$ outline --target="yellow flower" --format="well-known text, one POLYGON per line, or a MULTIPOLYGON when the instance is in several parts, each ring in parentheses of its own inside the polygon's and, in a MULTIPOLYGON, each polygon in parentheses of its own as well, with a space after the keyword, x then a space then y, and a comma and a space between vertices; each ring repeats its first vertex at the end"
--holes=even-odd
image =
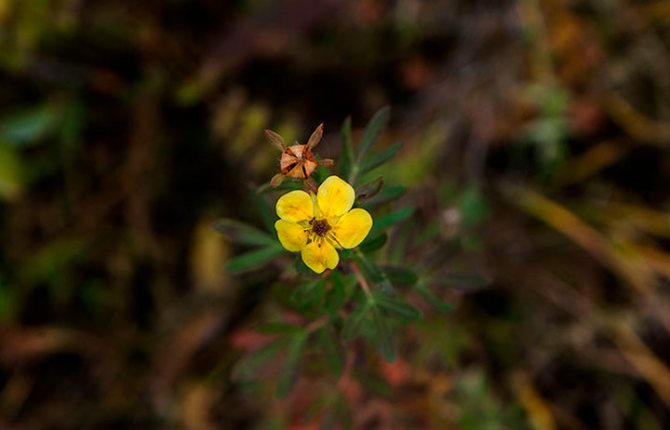
POLYGON ((319 187, 316 195, 301 191, 292 191, 280 197, 276 205, 276 212, 280 218, 275 224, 279 240, 284 248, 292 252, 301 252, 302 259, 307 266, 316 273, 322 273, 326 268, 334 269, 340 260, 336 249, 349 249, 358 246, 368 234, 372 226, 372 218, 366 210, 359 208, 351 209, 355 199, 355 192, 351 185, 336 176, 330 176, 319 187))

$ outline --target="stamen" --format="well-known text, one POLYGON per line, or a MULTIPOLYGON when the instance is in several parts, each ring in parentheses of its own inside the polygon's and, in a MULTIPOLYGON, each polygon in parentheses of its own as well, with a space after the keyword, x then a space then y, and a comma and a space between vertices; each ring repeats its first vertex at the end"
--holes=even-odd
POLYGON ((339 241, 333 232, 331 232, 327 235, 326 239, 331 242, 331 244, 337 248, 344 249, 344 247, 339 241))
POLYGON ((326 220, 314 220, 312 224, 312 233, 313 233, 319 237, 323 237, 332 229, 326 220))

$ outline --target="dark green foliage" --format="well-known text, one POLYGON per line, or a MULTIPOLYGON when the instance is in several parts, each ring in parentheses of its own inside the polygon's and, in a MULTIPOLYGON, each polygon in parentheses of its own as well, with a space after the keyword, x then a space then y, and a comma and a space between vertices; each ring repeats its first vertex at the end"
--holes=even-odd
POLYGON ((231 376, 234 380, 247 381, 256 377, 261 369, 270 361, 276 359, 277 354, 284 350, 288 344, 288 339, 283 338, 279 338, 251 353, 246 355, 237 361, 231 372, 231 376))
POLYGON ((390 151, 378 153, 372 157, 368 157, 368 153, 383 131, 386 127, 390 119, 390 107, 385 107, 376 113, 370 121, 365 129, 357 148, 354 148, 351 136, 351 123, 348 118, 343 127, 343 159, 341 167, 341 174, 349 183, 355 186, 361 175, 370 170, 380 165, 394 155, 400 147, 400 145, 390 151))
POLYGON ((214 229, 223 234, 231 241, 245 245, 256 245, 260 246, 265 245, 273 245, 277 243, 276 238, 265 232, 243 223, 234 220, 226 219, 220 219, 213 226, 214 229))
MULTIPOLYGON (((421 311, 405 299, 404 292, 413 288, 421 298, 440 310, 446 310, 448 306, 408 264, 381 264, 376 260, 381 257, 394 233, 410 222, 414 211, 412 207, 392 204, 407 191, 403 186, 386 184, 383 177, 379 176, 363 185, 357 186, 357 204, 373 213, 373 226, 367 238, 357 249, 340 251, 340 260, 338 268, 316 278, 297 255, 293 268, 295 279, 286 300, 280 301, 306 319, 303 325, 278 321, 256 327, 257 332, 279 336, 284 347, 272 347, 275 354, 284 353, 283 369, 277 384, 277 395, 286 396, 301 371, 303 356, 308 351, 307 345, 312 343, 322 352, 327 368, 336 376, 342 372, 345 350, 351 348, 351 342, 362 340, 376 349, 384 360, 391 361, 395 360, 398 333, 403 325, 415 322, 421 318, 421 311)), ((351 120, 347 118, 342 128, 342 150, 339 162, 340 174, 354 184, 364 175, 386 163, 402 148, 399 142, 381 150, 374 150, 374 145, 390 120, 390 110, 385 108, 375 114, 365 129, 358 145, 353 144, 351 129, 351 120)), ((255 248, 230 260, 227 266, 230 271, 252 270, 283 253, 274 235, 245 224, 230 220, 219 220, 214 227, 232 241, 255 248)), ((294 181, 288 181, 272 191, 282 193, 295 188, 294 181)), ((257 206, 265 211, 274 211, 270 205, 256 193, 257 206)), ((478 209, 473 199, 466 196, 465 207, 474 211, 478 209)), ((396 251, 405 254, 407 243, 395 242, 396 251)), ((320 172, 314 179, 322 179, 328 176, 327 172, 320 172)), ((271 191, 266 186, 262 192, 271 191)))
POLYGON ((337 333, 333 327, 329 325, 327 325, 320 329, 319 329, 316 335, 318 343, 323 353, 323 355, 331 371, 335 377, 339 377, 341 375, 344 364, 344 351, 337 333))
POLYGON ((241 272, 251 270, 262 266, 272 260, 283 252, 283 248, 278 244, 273 244, 244 253, 227 261, 226 268, 231 273, 241 272))
POLYGON ((384 233, 373 237, 370 235, 360 246, 361 251, 365 253, 370 253, 378 250, 382 248, 386 243, 388 239, 388 234, 384 233))
POLYGON ((289 394, 296 380, 308 336, 306 332, 302 331, 291 335, 286 359, 283 370, 280 374, 277 384, 276 392, 278 397, 284 397, 289 394))
POLYGON ((383 231, 389 228, 398 223, 407 219, 411 216, 413 211, 412 208, 406 207, 386 214, 376 218, 374 221, 371 234, 378 233, 383 231))
POLYGON ((406 187, 402 186, 387 186, 382 189, 379 193, 372 197, 363 204, 362 207, 368 210, 373 210, 386 204, 390 203, 399 198, 406 192, 406 187))
POLYGON ((362 175, 367 173, 382 165, 396 155, 396 153, 400 150, 402 146, 402 142, 397 142, 390 146, 371 155, 361 169, 361 173, 362 175))

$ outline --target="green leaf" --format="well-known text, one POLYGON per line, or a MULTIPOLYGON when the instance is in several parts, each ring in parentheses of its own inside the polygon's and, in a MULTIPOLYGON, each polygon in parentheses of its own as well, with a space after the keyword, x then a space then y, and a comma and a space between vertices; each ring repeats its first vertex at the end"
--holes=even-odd
POLYGON ((229 219, 220 219, 214 223, 213 228, 224 235, 233 242, 248 245, 276 245, 277 239, 265 232, 244 223, 229 219))
POLYGON ((312 178, 316 181, 317 184, 321 184, 327 177, 331 176, 331 171, 327 168, 322 166, 318 166, 314 171, 312 174, 312 178))
POLYGON ((359 249, 355 249, 353 254, 357 262, 360 264, 368 279, 373 282, 375 287, 390 295, 395 294, 393 286, 386 274, 377 264, 366 257, 359 249))
POLYGON ((371 305, 366 298, 363 303, 359 303, 358 307, 348 316, 344 322, 342 333, 342 337, 345 341, 349 341, 358 336, 360 332, 362 325, 369 313, 371 305))
POLYGON ((362 166, 366 156, 371 147, 375 143, 382 132, 386 127, 390 119, 390 108, 387 106, 376 112, 368 124, 360 141, 358 150, 357 165, 362 166))
POLYGON ((477 187, 473 186, 469 186, 460 197, 458 204, 460 212, 461 212, 463 225, 468 226, 473 226, 478 224, 485 219, 488 214, 488 207, 477 187))
POLYGON ((299 333, 303 331, 303 327, 283 322, 271 322, 269 323, 261 324, 255 328, 256 332, 267 334, 285 334, 290 335, 299 333))
POLYGON ((382 356, 387 362, 392 362, 395 358, 395 347, 394 340, 390 332, 387 320, 377 307, 372 307, 371 318, 375 330, 374 335, 374 340, 377 345, 382 356))
POLYGON ((375 114, 368 124, 358 146, 358 154, 351 167, 348 177, 348 182, 354 186, 361 171, 367 153, 388 123, 390 116, 390 107, 384 107, 375 114))
POLYGON ((279 377, 277 384, 276 393, 278 397, 282 398, 289 394, 296 380, 301 361, 308 336, 306 332, 302 332, 293 336, 290 343, 284 368, 279 377))
POLYGON ((249 380, 255 377, 261 368, 268 362, 273 359, 288 345, 288 338, 280 338, 256 350, 241 358, 233 367, 231 371, 231 379, 235 381, 242 381, 249 380))
POLYGON ((383 188, 379 193, 367 200, 360 206, 370 211, 374 209, 390 202, 397 199, 403 195, 406 191, 406 187, 402 186, 392 186, 383 188))
POLYGON ((422 280, 417 283, 415 288, 417 292, 423 299, 437 310, 445 313, 453 311, 453 306, 445 301, 430 290, 426 283, 422 280))
POLYGON ((325 311, 332 315, 338 312, 348 301, 352 295, 357 281, 353 275, 344 276, 338 271, 333 271, 329 277, 333 286, 327 291, 325 298, 325 311))
POLYGON ((390 281, 395 284, 410 285, 415 285, 419 277, 412 270, 405 268, 394 266, 384 266, 382 269, 386 274, 390 281))
POLYGON ((405 322, 418 321, 422 315, 419 310, 398 298, 394 298, 380 292, 374 291, 373 296, 377 304, 386 311, 399 317, 405 322))
POLYGON ((388 236, 385 232, 381 234, 373 237, 369 234, 368 237, 359 247, 362 252, 367 253, 371 253, 380 249, 385 245, 388 239, 388 236))
POLYGON ((300 253, 296 253, 294 261, 294 267, 295 269, 298 273, 312 277, 314 276, 314 271, 312 270, 306 265, 301 257, 300 253))
POLYGON ((16 146, 21 146, 35 142, 40 138, 51 131, 57 123, 57 113, 55 108, 47 103, 26 109, 7 116, 0 121, 0 136, 16 146))
POLYGON ((356 199, 356 203, 360 204, 368 200, 377 195, 381 191, 384 184, 384 180, 382 176, 380 176, 359 187, 357 192, 356 199))
POLYGON ((285 178, 283 182, 277 187, 272 187, 268 185, 260 189, 261 192, 265 193, 283 191, 287 191, 302 190, 304 185, 302 180, 294 178, 285 178))
POLYGON ((332 326, 326 325, 317 332, 317 339, 320 344, 328 366, 333 373, 335 375, 339 377, 342 373, 344 358, 344 352, 341 344, 332 326))
POLYGON ((402 142, 398 142, 382 150, 377 152, 368 157, 361 169, 361 175, 367 173, 380 166, 393 157, 399 151, 402 146, 402 142))
POLYGON ((276 220, 274 209, 265 199, 263 194, 259 191, 251 187, 249 189, 249 194, 251 201, 253 205, 260 217, 262 224, 267 231, 274 231, 274 224, 276 220))
POLYGON ((412 215, 412 208, 406 207, 379 217, 373 220, 373 225, 371 233, 379 233, 398 223, 407 219, 412 215))
POLYGON ((20 271, 20 276, 23 282, 32 283, 44 282, 53 285, 57 284, 58 282, 68 270, 71 270, 83 261, 89 256, 90 239, 79 237, 68 237, 64 239, 58 239, 48 243, 43 246, 23 262, 20 271))
POLYGON ((241 272, 254 269, 259 267, 270 261, 283 252, 283 248, 277 244, 276 244, 256 249, 229 260, 226 264, 226 268, 229 272, 234 273, 241 272))
POLYGON ((305 311, 309 308, 318 306, 322 300, 325 292, 325 279, 318 278, 299 285, 291 294, 290 299, 301 311, 305 311))
POLYGON ((351 119, 349 116, 343 124, 341 131, 342 141, 342 151, 339 164, 340 170, 340 175, 344 178, 349 178, 354 160, 354 153, 351 126, 351 119))

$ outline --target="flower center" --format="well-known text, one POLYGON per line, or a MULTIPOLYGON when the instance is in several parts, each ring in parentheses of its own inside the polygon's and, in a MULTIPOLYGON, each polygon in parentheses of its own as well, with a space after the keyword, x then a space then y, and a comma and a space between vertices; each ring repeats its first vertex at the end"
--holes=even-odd
POLYGON ((312 232, 318 236, 323 237, 326 235, 331 228, 330 226, 325 219, 321 219, 323 220, 313 220, 312 225, 312 232))

